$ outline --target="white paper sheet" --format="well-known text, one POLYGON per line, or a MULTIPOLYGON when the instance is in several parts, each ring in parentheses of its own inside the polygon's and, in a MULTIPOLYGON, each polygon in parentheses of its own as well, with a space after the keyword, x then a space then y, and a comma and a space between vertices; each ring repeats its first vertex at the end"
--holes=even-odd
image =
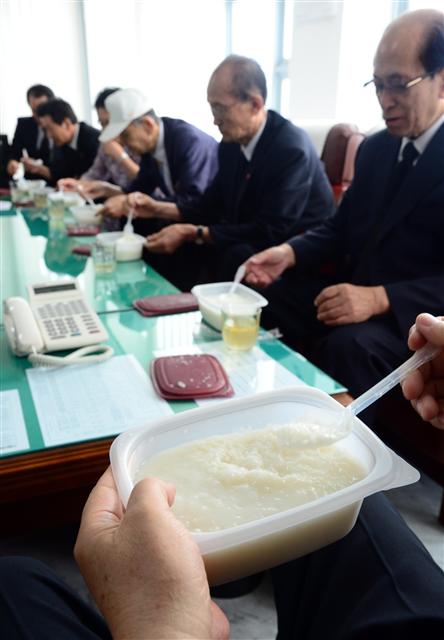
POLYGON ((26 370, 43 437, 46 446, 52 446, 115 435, 130 428, 142 425, 173 413, 167 402, 156 395, 149 378, 140 365, 132 355, 116 356, 105 362, 92 365, 76 365, 60 368, 46 368, 30 369, 26 370))
POLYGON ((30 447, 22 409, 18 391, 14 389, 0 392, 0 456, 20 451, 26 450, 30 447))
MULTIPOLYGON (((227 349, 222 341, 198 345, 203 352, 213 355, 220 361, 227 373, 234 391, 234 397, 238 398, 247 396, 264 391, 280 389, 297 386, 306 386, 304 382, 268 355, 257 346, 248 351, 235 351, 227 349)), ((231 398, 213 398, 202 400, 196 400, 197 404, 202 405, 229 400, 231 398)))

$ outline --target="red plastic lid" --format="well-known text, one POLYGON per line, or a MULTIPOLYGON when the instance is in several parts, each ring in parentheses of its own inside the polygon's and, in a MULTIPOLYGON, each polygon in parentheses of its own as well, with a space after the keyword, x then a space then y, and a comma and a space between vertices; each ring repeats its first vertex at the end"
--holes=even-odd
POLYGON ((196 355, 183 355, 162 357, 154 359, 151 363, 150 370, 153 384, 158 394, 167 399, 191 399, 217 396, 228 397, 234 394, 225 371, 219 361, 214 356, 206 354, 198 354, 196 355))

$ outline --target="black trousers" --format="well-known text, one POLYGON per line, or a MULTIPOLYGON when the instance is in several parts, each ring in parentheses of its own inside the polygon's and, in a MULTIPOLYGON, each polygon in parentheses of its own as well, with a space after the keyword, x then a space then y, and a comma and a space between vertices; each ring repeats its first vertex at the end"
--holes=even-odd
MULTIPOLYGON (((380 493, 366 499, 355 527, 345 538, 305 557, 278 567, 271 571, 278 617, 278 640, 364 640, 368 638, 379 640, 432 640, 444 637, 444 575, 399 515, 380 493)), ((39 561, 18 557, 2 557, 0 561, 0 636, 6 640, 93 640, 111 637, 102 619, 50 570, 39 561)))
MULTIPOLYGON (((283 334, 283 341, 291 347, 302 353, 315 364, 347 388, 353 396, 357 397, 398 366, 411 355, 407 347, 407 336, 402 335, 393 317, 389 314, 372 318, 364 322, 333 327, 328 327, 316 319, 316 309, 313 301, 323 288, 334 283, 330 278, 304 278, 288 277, 281 279, 262 292, 269 301, 269 306, 264 309, 262 317, 263 325, 267 328, 279 327, 283 334)), ((376 407, 372 406, 360 415, 364 422, 370 426, 374 423, 376 407)))

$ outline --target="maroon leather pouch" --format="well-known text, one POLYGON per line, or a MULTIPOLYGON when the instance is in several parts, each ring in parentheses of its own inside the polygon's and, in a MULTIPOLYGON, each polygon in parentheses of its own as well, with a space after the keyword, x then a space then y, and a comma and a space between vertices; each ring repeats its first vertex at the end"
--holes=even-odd
POLYGON ((173 294, 147 297, 133 301, 133 305, 142 316, 149 316, 164 315, 178 313, 193 311, 198 309, 198 304, 197 299, 192 293, 181 293, 177 294, 173 294))
POLYGON ((150 365, 150 373, 155 390, 162 397, 169 400, 180 400, 219 397, 230 397, 234 393, 226 373, 219 361, 214 356, 206 354, 196 354, 192 355, 168 356, 154 359, 150 365))
POLYGON ((100 227, 97 225, 75 225, 67 224, 67 236, 93 236, 97 235, 100 231, 100 227))

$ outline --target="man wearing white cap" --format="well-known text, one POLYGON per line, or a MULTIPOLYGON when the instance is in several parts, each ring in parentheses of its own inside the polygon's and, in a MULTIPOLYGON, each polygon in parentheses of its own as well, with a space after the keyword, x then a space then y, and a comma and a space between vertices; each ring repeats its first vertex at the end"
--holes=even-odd
MULTIPOLYGON (((118 138, 122 144, 141 156, 140 169, 136 178, 129 188, 127 192, 143 192, 153 208, 160 211, 153 216, 174 220, 194 205, 213 178, 217 170, 217 144, 215 139, 192 125, 182 120, 157 116, 150 102, 143 93, 135 89, 123 89, 115 92, 106 99, 105 104, 110 118, 100 137, 101 143, 118 138)), ((105 202, 104 212, 117 217, 128 214, 130 206, 128 194, 113 196, 105 202)), ((136 229, 143 233, 149 233, 168 223, 149 220, 136 221, 136 229)))

